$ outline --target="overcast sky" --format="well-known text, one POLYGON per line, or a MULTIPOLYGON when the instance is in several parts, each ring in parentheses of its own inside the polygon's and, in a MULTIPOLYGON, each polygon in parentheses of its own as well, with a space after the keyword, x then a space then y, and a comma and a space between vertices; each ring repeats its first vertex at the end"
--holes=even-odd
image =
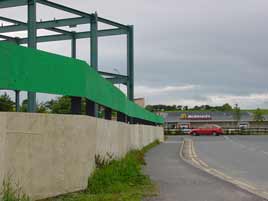
MULTIPOLYGON (((146 104, 165 104, 188 105, 192 106, 204 104, 219 105, 227 102, 233 105, 237 103, 243 108, 254 108, 259 107, 268 108, 268 82, 267 78, 268 72, 268 44, 267 40, 268 34, 267 22, 268 16, 268 0, 150 0, 137 0, 133 1, 119 0, 110 1, 104 0, 94 0, 90 1, 84 0, 54 0, 58 2, 91 13, 97 11, 100 16, 126 24, 133 24, 135 28, 135 97, 146 97, 146 104)), ((114 72, 114 67, 122 73, 126 73, 126 38, 123 36, 115 37, 101 38, 99 44, 99 69, 114 72)), ((70 42, 47 43, 40 44, 37 48, 69 56, 70 52, 70 42)), ((38 6, 38 19, 47 20, 69 16, 73 16, 53 9, 46 9, 42 6, 38 6)), ((20 8, 0 10, 0 15, 26 21, 26 8, 20 8)), ((89 62, 89 40, 84 39, 78 42, 78 57, 89 62)), ((84 25, 72 30, 89 30, 88 26, 84 25)), ((42 100, 48 98, 43 95, 38 98, 42 100)), ((48 33, 40 30, 39 34, 48 33)))

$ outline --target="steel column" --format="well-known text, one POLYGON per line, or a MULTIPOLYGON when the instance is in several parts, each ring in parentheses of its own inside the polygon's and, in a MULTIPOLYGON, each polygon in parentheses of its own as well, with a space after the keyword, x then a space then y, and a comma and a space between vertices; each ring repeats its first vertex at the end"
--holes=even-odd
POLYGON ((105 117, 106 120, 111 120, 112 118, 112 109, 111 109, 107 107, 105 107, 104 111, 105 115, 104 113, 105 117))
MULTIPOLYGON (((91 67, 96 68, 94 69, 98 70, 98 17, 95 13, 91 19, 90 26, 91 37, 90 40, 90 59, 91 67)), ((89 100, 87 100, 86 107, 88 112, 93 116, 98 117, 98 109, 97 104, 96 104, 89 100)))
MULTIPOLYGON (((28 47, 36 49, 37 47, 37 43, 36 39, 37 35, 36 24, 36 0, 28 0, 28 47)), ((36 93, 34 92, 28 92, 28 112, 35 112, 36 110, 36 93)))
POLYGON ((76 58, 76 50, 77 46, 76 43, 75 32, 72 37, 71 44, 71 50, 72 58, 76 58))
POLYGON ((97 106, 93 101, 86 99, 86 115, 94 117, 98 117, 97 108, 97 106))
POLYGON ((91 30, 90 51, 90 56, 91 66, 97 70, 98 70, 98 23, 97 19, 98 17, 96 13, 94 16, 95 17, 91 19, 91 30))
POLYGON ((20 108, 20 91, 19 90, 15 90, 15 98, 16 112, 19 112, 20 108))
POLYGON ((81 106, 81 97, 76 97, 72 96, 71 99, 71 114, 80 114, 82 113, 81 106))
MULTIPOLYGON (((81 114, 82 112, 81 108, 82 106, 82 98, 80 97, 71 97, 71 113, 74 114, 81 114)), ((72 58, 76 58, 76 40, 75 35, 74 33, 71 41, 71 54, 72 58)))
POLYGON ((127 118, 126 120, 126 115, 125 114, 121 112, 117 112, 117 121, 122 122, 126 122, 127 118))
POLYGON ((132 102, 134 99, 134 28, 133 26, 129 26, 127 37, 127 74, 128 78, 127 93, 128 97, 132 102))

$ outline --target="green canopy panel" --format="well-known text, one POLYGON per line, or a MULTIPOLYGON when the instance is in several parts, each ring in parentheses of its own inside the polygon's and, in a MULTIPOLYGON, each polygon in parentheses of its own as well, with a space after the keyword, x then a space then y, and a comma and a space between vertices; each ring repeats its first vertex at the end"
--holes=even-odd
POLYGON ((96 70, 83 61, 46 52, 20 46, 6 42, 0 42, 0 89, 19 90, 43 93, 58 94, 62 95, 84 97, 99 104, 121 112, 129 116, 157 123, 163 124, 163 118, 150 112, 139 106, 133 102, 128 100, 124 93, 122 92, 114 86, 107 80, 101 76, 99 74, 96 70))

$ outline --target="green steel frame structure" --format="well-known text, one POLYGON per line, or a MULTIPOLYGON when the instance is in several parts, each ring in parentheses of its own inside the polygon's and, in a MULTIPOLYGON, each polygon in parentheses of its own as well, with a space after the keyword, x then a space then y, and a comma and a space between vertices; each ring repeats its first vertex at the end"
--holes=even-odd
MULTIPOLYGON (((102 37, 120 35, 127 35, 127 75, 123 75, 112 73, 99 71, 99 72, 114 84, 123 84, 127 86, 127 96, 132 102, 134 98, 134 30, 132 25, 125 25, 100 17, 95 13, 91 14, 74 9, 51 1, 43 0, 0 0, 0 8, 8 8, 22 6, 27 6, 28 10, 28 21, 24 22, 0 16, 0 21, 4 21, 13 24, 11 25, 0 26, 0 37, 5 41, 13 42, 19 45, 22 44, 26 44, 31 48, 37 48, 37 43, 45 42, 69 40, 72 45, 72 51, 71 56, 76 59, 76 43, 77 39, 90 38, 90 65, 98 71, 98 37, 102 37), (36 15, 36 7, 37 3, 67 12, 78 16, 79 17, 60 19, 56 19, 48 21, 37 22, 36 15), (72 27, 84 24, 89 24, 90 31, 84 32, 79 32, 67 31, 57 27, 72 27), (28 31, 28 38, 11 37, 4 35, 4 33, 17 32, 20 31, 28 31), (55 32, 55 35, 37 36, 37 29, 43 29, 55 32), (115 28, 100 30, 98 28, 98 23, 103 23, 114 27, 115 28)), ((36 108, 36 93, 32 92, 28 92, 28 112, 35 112, 36 108)), ((72 97, 72 113, 79 113, 79 107, 81 103, 81 98, 77 97, 72 97)), ((95 103, 87 100, 87 110, 94 116, 96 116, 97 111, 95 103)), ((16 89, 16 108, 19 109, 19 91, 16 89)), ((106 108, 106 115, 110 116, 111 112, 109 108, 106 108)), ((122 115, 119 114, 119 119, 123 119, 122 115)))

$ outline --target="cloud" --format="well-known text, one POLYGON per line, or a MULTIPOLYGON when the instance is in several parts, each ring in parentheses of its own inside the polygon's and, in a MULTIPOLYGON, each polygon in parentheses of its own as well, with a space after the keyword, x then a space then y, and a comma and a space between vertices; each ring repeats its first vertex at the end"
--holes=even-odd
POLYGON ((268 99, 268 93, 261 93, 257 94, 252 94, 240 96, 234 95, 216 95, 208 96, 208 97, 212 103, 215 103, 220 105, 225 103, 229 103, 233 105, 236 104, 242 105, 244 107, 250 107, 254 105, 257 107, 260 106, 262 106, 267 103, 268 99))
MULTIPOLYGON (((136 96, 145 96, 148 104, 169 103, 188 105, 232 103, 238 102, 243 107, 254 108, 258 106, 267 107, 268 103, 266 96, 267 90, 268 58, 266 54, 268 50, 267 41, 268 29, 265 21, 268 17, 268 1, 260 0, 213 0, 167 0, 148 1, 140 0, 132 1, 118 0, 112 1, 100 0, 87 3, 83 0, 55 0, 55 2, 67 5, 90 13, 97 11, 100 16, 126 24, 134 24, 135 34, 135 85, 136 96)), ((126 42, 125 37, 118 37, 100 38, 99 57, 99 69, 112 72, 115 67, 122 73, 126 73, 126 42)), ((37 46, 41 49, 65 55, 70 55, 70 42, 65 41, 58 43, 43 43, 37 46)), ((28 9, 19 7, 11 10, 7 9, 1 10, 1 15, 26 21, 28 9)), ((90 54, 90 43, 88 39, 78 40, 78 47, 77 54, 79 58, 89 62, 90 54)), ((68 15, 53 9, 45 9, 41 7, 38 11, 38 19, 50 20, 55 17, 58 19, 68 15)), ((90 30, 87 25, 83 27, 79 26, 74 30, 90 30)), ((40 96, 40 100, 46 97, 40 96)), ((41 30, 39 34, 44 34, 41 30)))
POLYGON ((157 96, 161 95, 165 93, 172 93, 182 91, 189 91, 198 88, 198 86, 196 85, 180 85, 176 86, 170 86, 160 87, 156 88, 147 86, 137 86, 135 89, 136 94, 139 96, 157 96))
POLYGON ((220 94, 214 94, 195 97, 194 95, 191 97, 185 97, 177 96, 165 97, 167 96, 157 97, 159 98, 154 104, 160 103, 165 104, 174 105, 187 105, 192 107, 198 105, 205 105, 207 104, 215 106, 220 105, 227 103, 231 104, 233 107, 236 103, 237 104, 242 108, 255 108, 259 107, 262 108, 266 108, 268 105, 268 93, 254 93, 256 94, 242 95, 220 94))

